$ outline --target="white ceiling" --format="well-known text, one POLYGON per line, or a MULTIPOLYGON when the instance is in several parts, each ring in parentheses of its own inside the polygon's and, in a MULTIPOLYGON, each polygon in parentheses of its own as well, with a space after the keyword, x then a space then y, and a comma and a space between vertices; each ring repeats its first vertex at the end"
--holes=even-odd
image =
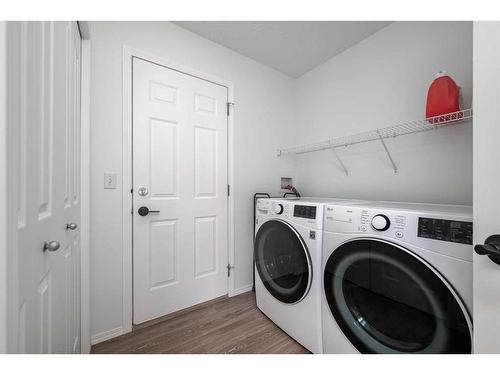
POLYGON ((332 21, 182 21, 175 24, 273 68, 295 78, 307 72, 389 24, 389 22, 332 21))

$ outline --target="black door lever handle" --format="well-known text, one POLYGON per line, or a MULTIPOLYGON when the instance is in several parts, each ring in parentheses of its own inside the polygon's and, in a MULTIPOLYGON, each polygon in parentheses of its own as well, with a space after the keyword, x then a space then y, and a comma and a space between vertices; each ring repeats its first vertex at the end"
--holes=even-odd
POLYGON ((500 235, 492 235, 486 239, 484 244, 479 244, 474 246, 475 252, 480 255, 486 255, 495 263, 500 265, 500 235))
POLYGON ((149 208, 145 206, 143 206, 138 209, 138 214, 141 216, 146 216, 150 213, 160 213, 160 211, 156 210, 149 210, 149 208))

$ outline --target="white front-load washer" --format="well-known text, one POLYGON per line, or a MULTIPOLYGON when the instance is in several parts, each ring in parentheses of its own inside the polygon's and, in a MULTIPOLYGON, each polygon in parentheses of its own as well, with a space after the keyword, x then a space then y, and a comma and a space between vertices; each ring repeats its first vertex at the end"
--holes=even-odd
POLYGON ((321 310, 321 261, 323 210, 325 199, 258 199, 256 206, 255 241, 254 246, 256 299, 258 308, 285 332, 303 346, 313 353, 322 353, 321 310))
POLYGON ((472 208, 467 206, 452 206, 383 202, 325 206, 322 267, 322 308, 323 348, 326 353, 472 353, 472 322, 470 314, 472 308, 472 208))

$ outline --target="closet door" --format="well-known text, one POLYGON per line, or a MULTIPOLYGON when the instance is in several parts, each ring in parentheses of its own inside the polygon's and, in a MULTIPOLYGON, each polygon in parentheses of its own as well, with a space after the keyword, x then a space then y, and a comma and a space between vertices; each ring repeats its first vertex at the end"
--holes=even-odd
POLYGON ((10 91, 14 138, 17 144, 11 145, 16 153, 15 167, 18 197, 17 208, 18 244, 18 298, 17 315, 18 351, 22 353, 80 353, 80 251, 79 238, 80 200, 79 196, 80 134, 80 35, 76 22, 11 22, 8 27, 8 42, 10 46, 10 91))

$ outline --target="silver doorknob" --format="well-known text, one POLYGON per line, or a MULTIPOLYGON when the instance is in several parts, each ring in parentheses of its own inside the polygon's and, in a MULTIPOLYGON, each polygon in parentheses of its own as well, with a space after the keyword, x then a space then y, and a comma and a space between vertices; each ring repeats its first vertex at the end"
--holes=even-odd
POLYGON ((60 247, 60 243, 57 241, 49 241, 51 242, 46 242, 44 243, 43 252, 48 251, 52 252, 57 251, 60 247))
POLYGON ((78 227, 77 223, 71 222, 73 223, 68 223, 66 226, 66 230, 76 230, 78 227))

